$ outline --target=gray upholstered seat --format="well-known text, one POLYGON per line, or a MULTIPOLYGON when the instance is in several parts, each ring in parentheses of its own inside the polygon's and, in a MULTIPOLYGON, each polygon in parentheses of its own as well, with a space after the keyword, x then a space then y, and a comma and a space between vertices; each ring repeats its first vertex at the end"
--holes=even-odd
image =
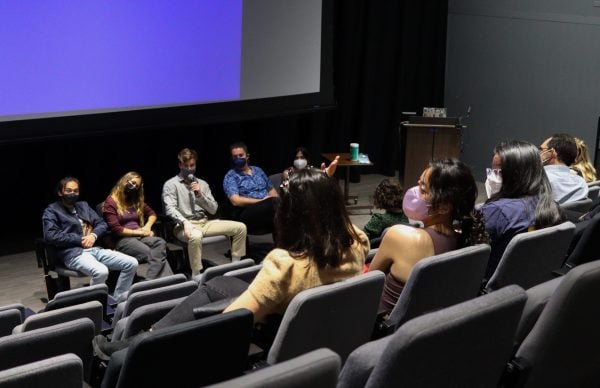
POLYGON ((40 313, 29 316, 24 322, 13 329, 13 334, 25 332, 66 322, 82 318, 89 318, 94 324, 95 330, 95 334, 100 334, 102 330, 103 312, 103 307, 101 303, 96 300, 80 304, 40 313))
POLYGON ((194 276, 193 280, 197 281, 200 286, 209 280, 217 276, 223 276, 227 272, 238 269, 246 268, 255 265, 254 260, 250 259, 244 259, 242 260, 223 264, 207 268, 201 274, 194 276))
POLYGON ((335 388, 337 384, 338 376, 340 370, 341 360, 339 356, 334 352, 325 348, 321 348, 283 362, 263 368, 240 377, 216 384, 208 386, 208 388, 298 388, 302 387, 321 388, 335 388))
POLYGON ((253 315, 249 310, 239 309, 234 311, 176 325, 150 332, 142 339, 134 343, 128 348, 113 353, 102 383, 102 387, 198 387, 236 377, 242 374, 245 368, 253 322, 253 315))
POLYGON ((13 328, 21 324, 25 319, 25 305, 18 303, 14 303, 0 307, 0 337, 3 336, 12 334, 13 328))
POLYGON ((580 216, 584 214, 589 211, 593 204, 593 199, 589 197, 580 200, 568 202, 560 205, 560 208, 564 211, 566 216, 569 221, 573 222, 577 222, 580 216))
POLYGON ((93 322, 87 318, 81 318, 76 320, 12 335, 0 338, 0 370, 3 370, 67 353, 72 353, 78 356, 83 362, 84 380, 90 382, 93 354, 92 340, 95 334, 93 322))
POLYGON ((73 354, 69 353, 17 366, 6 370, 0 371, 0 388, 47 387, 76 388, 81 388, 83 385, 83 365, 81 359, 73 354))
POLYGON ((600 380, 600 329, 600 310, 598 306, 598 295, 600 295, 600 261, 593 261, 575 267, 564 276, 550 282, 550 286, 555 286, 555 290, 548 288, 549 300, 532 328, 519 347, 514 358, 511 362, 513 373, 508 375, 505 382, 516 381, 516 386, 529 387, 598 387, 600 380))
POLYGON ((490 253, 490 246, 486 244, 474 245, 445 253, 421 260, 415 265, 401 294, 385 325, 392 330, 412 318, 474 298, 478 296, 490 253))
POLYGON ((254 279, 262 267, 262 262, 261 264, 251 265, 253 266, 233 270, 226 272, 223 276, 229 276, 236 277, 250 284, 254 279))
POLYGON ((131 286, 129 290, 125 299, 134 294, 138 292, 159 288, 175 284, 183 283, 188 280, 184 274, 174 274, 167 276, 158 278, 135 283, 131 286))
POLYGON ((487 292, 498 289, 510 284, 516 284, 525 289, 529 288, 553 278, 552 272, 562 266, 576 226, 569 221, 561 224, 539 230, 518 234, 511 239, 503 254, 495 271, 485 286, 487 292))
POLYGON ((167 300, 175 299, 188 296, 198 288, 198 284, 194 281, 190 280, 185 282, 173 284, 171 285, 137 292, 131 295, 124 301, 118 304, 114 314, 113 327, 114 327, 120 319, 128 316, 138 307, 167 300))
POLYGON ((496 387, 505 366, 510 357, 516 328, 526 299, 525 291, 517 286, 510 286, 495 292, 410 320, 397 329, 394 334, 366 344, 355 350, 349 357, 341 372, 338 388, 359 387, 496 387))
POLYGON ((116 341, 128 338, 135 335, 140 332, 149 330, 152 325, 161 319, 171 310, 182 302, 186 297, 173 299, 141 306, 134 310, 130 315, 119 320, 115 326, 112 335, 112 341, 116 341))
POLYGON ((295 357, 318 348, 325 347, 335 351, 344 360, 352 350, 369 340, 375 323, 378 303, 383 288, 384 278, 383 272, 374 271, 335 283, 317 287, 303 291, 294 297, 287 308, 267 357, 267 362, 272 365, 295 357))

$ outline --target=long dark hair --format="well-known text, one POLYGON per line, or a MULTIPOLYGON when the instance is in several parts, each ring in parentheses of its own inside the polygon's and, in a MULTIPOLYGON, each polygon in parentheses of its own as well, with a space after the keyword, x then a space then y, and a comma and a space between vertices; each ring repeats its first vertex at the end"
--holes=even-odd
POLYGON ((437 160, 430 163, 431 172, 429 176, 429 186, 432 206, 432 210, 436 210, 442 204, 452 204, 452 220, 460 224, 461 231, 459 241, 459 246, 463 247, 479 243, 488 243, 489 237, 485 229, 482 214, 474 209, 475 202, 477 198, 478 192, 475 180, 470 169, 466 164, 455 158, 446 158, 448 159, 437 160))
POLYGON ((343 196, 337 181, 320 170, 308 168, 297 171, 290 177, 289 184, 283 195, 275 216, 275 226, 277 231, 276 242, 277 247, 288 250, 293 257, 306 256, 311 260, 315 261, 320 268, 329 265, 334 267, 339 266, 344 254, 359 237, 353 227, 345 207, 343 196))
POLYGON ((500 142, 494 149, 494 153, 499 156, 501 163, 502 186, 499 192, 491 196, 487 203, 502 198, 520 198, 530 196, 537 196, 538 200, 535 212, 535 228, 540 229, 563 222, 565 218, 557 203, 553 200, 551 186, 543 167, 538 148, 529 142, 521 141, 500 142))

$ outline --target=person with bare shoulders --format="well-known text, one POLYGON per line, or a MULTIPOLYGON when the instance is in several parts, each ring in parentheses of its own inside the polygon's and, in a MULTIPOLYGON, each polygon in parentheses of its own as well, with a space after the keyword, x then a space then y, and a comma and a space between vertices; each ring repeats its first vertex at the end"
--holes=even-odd
POLYGON ((433 162, 424 170, 417 185, 404 192, 403 211, 409 219, 423 222, 423 228, 417 228, 407 225, 395 225, 388 230, 368 270, 380 270, 387 274, 379 310, 390 312, 393 309, 404 286, 417 262, 425 258, 462 247, 488 241, 480 213, 473 209, 477 195, 477 188, 470 169, 461 161, 452 158, 433 162), (460 222, 460 230, 455 230, 454 221, 460 222))

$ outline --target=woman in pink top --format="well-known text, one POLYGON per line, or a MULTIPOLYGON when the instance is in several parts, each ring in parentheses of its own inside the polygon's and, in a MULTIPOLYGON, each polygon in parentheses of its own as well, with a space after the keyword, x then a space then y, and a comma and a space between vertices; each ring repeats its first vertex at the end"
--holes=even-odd
POLYGON ((391 312, 415 264, 425 258, 465 246, 487 241, 487 237, 480 213, 473 209, 477 195, 477 186, 469 168, 459 160, 452 158, 433 162, 424 170, 416 186, 406 190, 403 202, 403 210, 410 220, 422 221, 424 228, 416 228, 406 225, 396 225, 388 230, 368 270, 380 270, 387 274, 379 309, 391 312), (455 230, 455 221, 460 222, 460 228, 455 230))

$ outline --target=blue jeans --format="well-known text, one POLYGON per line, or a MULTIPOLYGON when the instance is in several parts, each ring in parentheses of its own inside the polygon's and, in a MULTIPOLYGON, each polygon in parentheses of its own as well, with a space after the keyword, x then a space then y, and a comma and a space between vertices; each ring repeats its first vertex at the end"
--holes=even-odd
POLYGON ((112 250, 96 247, 84 249, 82 254, 76 257, 65 259, 64 262, 67 268, 81 272, 91 277, 90 285, 104 283, 108 277, 109 270, 119 270, 120 274, 115 288, 114 295, 115 299, 120 300, 120 297, 126 293, 130 288, 137 270, 138 262, 135 258, 120 252, 112 250))

